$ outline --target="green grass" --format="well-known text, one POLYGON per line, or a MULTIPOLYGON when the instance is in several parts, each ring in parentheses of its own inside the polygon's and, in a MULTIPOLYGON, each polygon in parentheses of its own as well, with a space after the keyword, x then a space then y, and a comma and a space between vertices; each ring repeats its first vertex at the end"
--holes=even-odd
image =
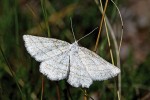
MULTIPOLYGON (((25 48, 22 36, 25 34, 31 34, 40 36, 51 37, 63 40, 72 43, 74 40, 71 31, 70 20, 70 16, 73 21, 73 26, 75 33, 77 39, 78 39, 85 35, 95 28, 95 27, 99 26, 101 18, 101 14, 97 6, 94 1, 81 1, 77 0, 71 1, 59 1, 52 0, 51 2, 46 0, 37 1, 29 2, 19 2, 22 0, 15 0, 15 2, 10 2, 7 0, 0 0, 0 45, 1 49, 0 56, 0 100, 21 100, 19 99, 28 100, 38 100, 42 98, 44 100, 56 100, 58 95, 56 88, 59 86, 60 98, 63 100, 71 99, 76 100, 83 100, 84 96, 84 89, 71 87, 66 82, 66 80, 62 80, 58 82, 50 81, 44 76, 43 96, 41 98, 42 88, 42 75, 39 71, 39 63, 34 60, 27 52, 25 48), (67 91, 70 89, 71 98, 67 91)), ((129 56, 126 61, 122 61, 121 66, 122 78, 121 76, 122 84, 122 100, 132 100, 137 98, 137 96, 143 95, 148 92, 150 82, 149 76, 150 66, 150 54, 147 58, 138 68, 134 68, 133 52, 131 51, 129 56), (137 94, 137 90, 140 91, 141 94, 137 94)), ((94 82, 88 90, 87 88, 88 98, 93 94, 98 94, 99 99, 104 100, 116 100, 117 96, 116 96, 114 80, 110 79, 105 81, 98 82, 94 82)), ((111 62, 109 47, 106 34, 101 35, 97 53, 105 59, 110 62, 111 62)), ((79 44, 86 47, 91 50, 93 50, 96 42, 98 30, 92 34, 82 40, 79 44)), ((112 13, 112 16, 108 19, 113 22, 116 15, 116 11, 108 10, 106 13, 112 13)), ((111 44, 115 62, 116 56, 114 47, 112 42, 111 44)), ((114 10, 113 5, 109 4, 107 9, 112 9, 114 10)), ((113 41, 111 35, 109 40, 113 41)), ((102 31, 103 33, 106 31, 102 31)), ((117 20, 120 21, 120 19, 117 20)))

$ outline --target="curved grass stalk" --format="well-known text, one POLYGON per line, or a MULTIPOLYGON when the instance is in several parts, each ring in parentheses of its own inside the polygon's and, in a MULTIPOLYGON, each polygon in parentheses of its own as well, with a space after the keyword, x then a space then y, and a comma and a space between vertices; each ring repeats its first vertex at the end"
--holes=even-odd
MULTIPOLYGON (((116 52, 117 61, 117 65, 120 69, 120 56, 119 55, 122 42, 123 32, 123 22, 121 14, 119 10, 119 9, 115 3, 111 0, 113 2, 119 13, 119 15, 121 19, 122 28, 122 32, 121 37, 119 49, 118 47, 116 37, 115 38, 114 32, 111 26, 107 17, 105 15, 104 22, 107 23, 109 31, 110 31, 110 34, 113 40, 116 52)), ((119 74, 118 79, 118 86, 119 90, 117 91, 118 99, 120 100, 121 90, 121 74, 119 74)), ((101 11, 102 14, 103 12, 103 6, 102 9, 99 5, 98 0, 95 0, 95 2, 98 6, 100 11, 101 11)), ((112 59, 112 50, 110 50, 111 56, 112 59)), ((113 63, 113 60, 112 61, 113 63)))
MULTIPOLYGON (((121 20, 122 29, 121 30, 121 35, 120 39, 119 48, 118 47, 119 51, 118 52, 120 56, 120 51, 122 43, 123 33, 123 21, 121 13, 118 7, 114 1, 112 0, 111 1, 115 6, 119 14, 119 16, 121 20)), ((120 90, 117 91, 118 99, 120 100, 121 98, 120 99, 121 93, 121 74, 119 74, 118 79, 118 89, 120 90)), ((120 57, 119 56, 119 58, 120 58, 120 57)), ((120 68, 121 70, 121 67, 120 68)))
POLYGON ((111 1, 115 6, 119 14, 121 22, 122 27, 121 32, 121 34, 119 46, 119 54, 120 52, 121 47, 122 43, 123 33, 123 25, 124 27, 122 16, 120 11, 118 7, 114 1, 112 0, 111 1))
MULTIPOLYGON (((105 18, 104 16, 104 22, 106 33, 108 44, 110 51, 110 53, 113 66, 114 64, 114 59, 111 46, 110 40, 108 32, 108 30, 105 18)), ((102 1, 100 0, 101 9, 103 10, 103 8, 102 1)), ((116 80, 114 79, 115 84, 114 82, 115 85, 115 89, 114 90, 116 93, 116 80)), ((116 96, 114 92, 114 94, 114 99, 116 96)))

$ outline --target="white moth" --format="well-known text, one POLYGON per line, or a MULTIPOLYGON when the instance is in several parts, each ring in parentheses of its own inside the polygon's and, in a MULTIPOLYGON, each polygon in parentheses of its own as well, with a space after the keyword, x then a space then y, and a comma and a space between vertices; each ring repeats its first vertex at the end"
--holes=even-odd
POLYGON ((93 81, 99 80, 97 81, 105 80, 112 77, 116 76, 119 72, 120 74, 120 69, 111 64, 99 56, 95 53, 85 48, 78 45, 78 41, 75 41, 75 42, 71 44, 67 42, 60 40, 52 38, 38 37, 39 36, 24 35, 23 38, 25 42, 25 46, 30 55, 36 59, 34 60, 41 62, 40 67, 40 72, 47 76, 49 78, 47 79, 58 81, 58 80, 67 79, 67 82, 73 86, 76 87, 82 87, 89 88, 93 81))

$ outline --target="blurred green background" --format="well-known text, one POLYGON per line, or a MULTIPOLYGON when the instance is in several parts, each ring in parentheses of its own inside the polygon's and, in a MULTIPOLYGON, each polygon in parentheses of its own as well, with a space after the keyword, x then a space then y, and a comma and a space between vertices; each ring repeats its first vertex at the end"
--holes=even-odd
MULTIPOLYGON (((72 18, 73 22, 73 27, 75 34, 76 38, 78 39, 85 35, 94 29, 94 28, 99 26, 101 19, 102 15, 98 7, 98 6, 94 0, 27 0, 0 0, 0 50, 1 48, 0 57, 0 100, 18 100, 22 99, 27 100, 41 100, 41 93, 42 75, 39 71, 39 63, 34 60, 27 52, 25 48, 22 36, 25 34, 30 34, 34 35, 47 37, 51 37, 59 39, 73 43, 74 41, 71 30, 70 17, 72 18), (49 35, 48 32, 48 27, 49 29, 49 35)), ((149 9, 150 0, 113 0, 118 6, 121 12, 123 18, 124 26, 124 30, 123 41, 120 53, 121 67, 121 91, 122 89, 121 96, 122 100, 150 100, 150 37, 150 16, 149 9)), ((60 96, 61 100, 84 100, 84 93, 81 88, 76 88, 69 86, 70 88, 71 97, 68 95, 67 90, 66 79, 58 82, 51 81, 44 77, 44 89, 43 100, 57 100, 57 86, 59 86, 60 96)), ((104 81, 98 82, 94 82, 87 91, 89 100, 91 96, 95 100, 117 100, 117 96, 116 92, 115 81, 112 79, 104 81)), ((109 0, 107 8, 106 14, 113 29, 119 46, 119 44, 121 33, 121 24, 118 12, 112 2, 109 0)), ((103 29, 100 39, 97 53, 102 57, 108 61, 111 62, 111 61, 107 39, 105 32, 105 26, 103 29)), ((98 29, 89 36, 80 41, 79 44, 93 51, 95 45, 98 33, 98 29)), ((111 35, 110 36, 112 49, 114 56, 115 66, 117 62, 116 59, 115 49, 111 35)), ((105 4, 105 0, 102 0, 104 6, 105 4)))

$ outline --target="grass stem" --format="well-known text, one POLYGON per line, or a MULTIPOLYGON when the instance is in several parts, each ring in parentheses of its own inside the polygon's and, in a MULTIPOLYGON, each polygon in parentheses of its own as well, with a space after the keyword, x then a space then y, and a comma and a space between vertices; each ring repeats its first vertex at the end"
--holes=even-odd
POLYGON ((45 1, 46 2, 45 0, 41 0, 41 4, 43 15, 44 15, 45 25, 47 27, 48 37, 50 37, 50 29, 48 23, 48 19, 46 10, 45 5, 46 7, 45 3, 46 5, 45 1))
POLYGON ((102 12, 102 16, 99 28, 99 32, 98 35, 95 46, 94 50, 96 53, 98 46, 99 40, 101 31, 102 31, 103 20, 104 20, 106 9, 108 4, 108 0, 106 0, 105 7, 104 6, 104 11, 102 12))
POLYGON ((14 15, 15 19, 14 17, 15 24, 15 28, 16 38, 16 42, 18 46, 19 42, 19 31, 18 18, 17 8, 18 0, 15 0, 15 6, 14 11, 14 15))
POLYGON ((41 89, 42 87, 41 92, 41 100, 43 100, 44 88, 44 78, 42 74, 42 84, 41 89))
MULTIPOLYGON (((121 21, 122 26, 122 30, 120 43, 119 47, 118 47, 116 38, 114 34, 114 32, 107 17, 105 14, 104 22, 105 21, 110 32, 110 34, 114 43, 115 50, 116 54, 117 61, 117 65, 121 70, 120 63, 120 56, 119 55, 122 42, 123 32, 123 22, 121 14, 119 10, 119 9, 115 3, 111 0, 117 9, 118 10, 121 21)), ((120 96, 119 94, 118 99, 120 99, 121 91, 121 74, 119 74, 118 77, 118 88, 119 90, 117 91, 117 95, 119 91, 120 96)), ((95 2, 99 8, 99 9, 101 12, 102 14, 104 12, 102 8, 104 7, 101 8, 101 6, 99 6, 98 0, 95 0, 95 2)), ((111 57, 112 59, 112 50, 110 50, 111 57)), ((113 63, 114 63, 113 59, 112 62, 113 63)))
POLYGON ((60 91, 58 82, 56 82, 56 86, 57 96, 57 100, 60 100, 60 91))
POLYGON ((19 90, 22 97, 22 100, 24 100, 25 99, 21 89, 21 87, 20 87, 15 74, 13 71, 13 70, 10 64, 5 56, 3 51, 1 47, 0 46, 0 50, 3 57, 10 71, 12 76, 14 79, 19 90))

